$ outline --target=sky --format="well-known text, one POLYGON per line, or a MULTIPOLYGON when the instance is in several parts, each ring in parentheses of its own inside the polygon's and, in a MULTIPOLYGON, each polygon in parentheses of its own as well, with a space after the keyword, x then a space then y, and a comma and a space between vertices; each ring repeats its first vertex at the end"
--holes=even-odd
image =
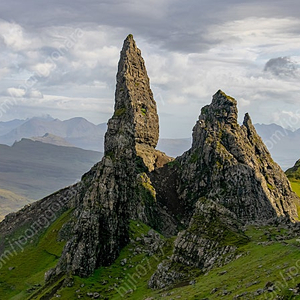
POLYGON ((72 0, 11 0, 0 2, 0 121, 47 115, 63 120, 78 116, 83 117, 96 124, 107 122, 113 112, 117 65, 123 41, 129 33, 133 34, 138 47, 142 50, 160 118, 160 136, 164 138, 176 138, 189 137, 202 107, 210 103, 213 94, 220 89, 238 101, 239 121, 242 122, 244 113, 249 112, 253 123, 276 123, 285 127, 300 128, 300 5, 298 0, 179 0, 72 0))

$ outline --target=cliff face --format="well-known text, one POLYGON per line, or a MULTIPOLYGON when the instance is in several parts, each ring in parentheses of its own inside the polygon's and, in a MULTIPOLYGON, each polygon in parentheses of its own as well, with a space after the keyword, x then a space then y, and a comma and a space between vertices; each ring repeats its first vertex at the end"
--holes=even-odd
POLYGON ((237 122, 237 111, 236 100, 226 95, 222 91, 218 91, 213 97, 212 104, 203 108, 198 121, 193 130, 193 144, 191 150, 178 159, 183 168, 182 182, 188 182, 187 186, 181 185, 179 189, 181 194, 185 195, 190 189, 195 196, 195 201, 200 196, 204 196, 221 204, 236 214, 238 218, 244 222, 249 222, 257 220, 263 221, 275 217, 287 217, 294 221, 298 220, 297 211, 295 205, 296 196, 291 190, 289 182, 281 168, 273 161, 270 154, 255 129, 248 114, 245 115, 243 125, 239 126, 237 122))

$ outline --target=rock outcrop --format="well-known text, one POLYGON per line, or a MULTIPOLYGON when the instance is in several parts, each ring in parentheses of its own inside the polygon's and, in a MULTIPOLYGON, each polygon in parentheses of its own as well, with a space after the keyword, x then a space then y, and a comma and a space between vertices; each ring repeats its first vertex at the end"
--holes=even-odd
MULTIPOLYGON (((164 178, 177 177, 177 182, 173 189, 172 197, 177 199, 185 211, 182 217, 188 225, 195 204, 201 196, 223 205, 234 213, 242 222, 247 223, 254 221, 264 221, 278 217, 286 217, 294 221, 298 219, 295 203, 298 198, 292 191, 288 180, 281 168, 273 161, 269 152, 256 132, 248 114, 246 113, 242 127, 237 123, 237 101, 219 90, 214 96, 211 104, 202 108, 200 117, 193 130, 193 141, 192 148, 180 157, 170 166, 165 166, 163 171, 159 170, 150 178, 158 191, 162 190, 161 182, 164 180, 158 175, 163 173, 164 178)), ((158 199, 165 203, 172 203, 171 199, 158 199)))
POLYGON ((156 202, 156 194, 146 173, 158 166, 172 160, 164 154, 154 149, 158 141, 159 131, 158 118, 156 106, 150 87, 149 80, 141 53, 130 34, 124 42, 120 58, 117 76, 117 83, 115 97, 115 109, 114 114, 108 123, 108 128, 105 137, 105 151, 103 160, 99 163, 87 174, 83 178, 84 190, 74 214, 77 221, 72 225, 73 229, 72 237, 67 243, 57 267, 46 274, 47 280, 65 273, 75 274, 81 276, 90 276, 97 267, 110 265, 118 257, 120 250, 129 242, 128 227, 130 219, 139 219, 155 228, 159 227, 158 208, 156 202))
POLYGON ((182 182, 189 182, 187 186, 181 185, 181 193, 185 194, 190 190, 197 198, 204 196, 221 204, 236 214, 239 219, 245 222, 269 220, 274 217, 286 217, 294 221, 298 219, 295 202, 298 197, 292 192, 290 184, 283 171, 273 160, 269 152, 256 131, 247 113, 242 126, 238 125, 236 100, 226 95, 220 90, 214 95, 211 105, 203 107, 198 121, 193 130, 193 144, 191 150, 178 160, 183 167, 182 182))
POLYGON ((196 204, 193 216, 187 229, 180 232, 174 244, 173 254, 170 259, 162 262, 149 281, 149 287, 155 289, 161 289, 177 282, 178 280, 183 281, 189 280, 191 275, 190 269, 198 269, 203 273, 208 271, 215 266, 221 266, 235 259, 238 255, 236 251, 238 246, 247 243, 248 239, 242 231, 242 227, 235 215, 223 206, 216 203, 211 200, 207 200, 202 197, 196 204))
POLYGON ((249 223, 260 223, 269 221, 273 219, 283 219, 294 222, 298 220, 296 204, 299 200, 296 194, 292 192, 290 184, 284 173, 272 159, 265 145, 257 134, 248 114, 246 113, 242 127, 237 123, 237 101, 219 90, 214 96, 211 104, 202 108, 200 117, 193 131, 193 143, 192 148, 174 161, 171 165, 167 165, 151 174, 151 179, 158 195, 158 200, 174 212, 174 203, 177 203, 176 208, 180 207, 181 214, 177 214, 178 219, 187 226, 186 230, 179 233, 175 243, 172 257, 160 265, 149 282, 150 288, 161 288, 182 280, 188 276, 188 272, 182 272, 185 266, 198 268, 204 271, 208 270, 213 266, 228 262, 235 258, 236 246, 248 240, 241 231, 241 225, 249 223), (163 185, 167 182, 169 188, 168 193, 164 192, 163 185))

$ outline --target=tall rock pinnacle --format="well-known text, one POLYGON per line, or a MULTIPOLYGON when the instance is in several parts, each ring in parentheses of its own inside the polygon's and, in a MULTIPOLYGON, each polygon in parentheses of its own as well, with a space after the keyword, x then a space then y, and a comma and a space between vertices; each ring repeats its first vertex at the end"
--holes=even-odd
POLYGON ((151 198, 147 190, 150 180, 144 172, 171 160, 164 154, 155 149, 159 135, 159 128, 157 111, 143 59, 131 35, 129 35, 124 42, 120 57, 117 76, 117 83, 115 97, 115 111, 108 123, 108 128, 105 138, 105 151, 104 158, 91 171, 84 175, 81 182, 82 190, 77 196, 77 207, 74 213, 75 217, 71 226, 73 228, 72 237, 65 247, 60 260, 55 269, 51 270, 46 274, 46 278, 50 279, 64 273, 69 273, 81 276, 90 276, 97 267, 111 264, 118 256, 120 251, 129 241, 128 227, 130 219, 138 218, 144 222, 154 227, 157 219, 155 204, 155 194, 150 190, 151 198), (148 199, 143 199, 147 195, 148 199))
POLYGON ((115 111, 114 115, 110 120, 108 124, 108 129, 105 140, 105 152, 114 151, 120 144, 120 137, 125 134, 134 139, 137 144, 144 144, 155 148, 157 144, 159 136, 159 122, 156 105, 150 86, 149 80, 141 52, 136 45, 132 35, 128 35, 124 43, 118 67, 117 82, 115 97, 115 111))
POLYGON ((144 61, 141 55, 141 51, 137 47, 132 35, 128 35, 124 43, 121 53, 118 67, 116 91, 115 94, 115 111, 113 116, 108 123, 108 129, 105 138, 105 154, 114 153, 115 156, 129 154, 135 148, 137 155, 142 158, 144 163, 151 172, 156 167, 160 167, 171 160, 168 156, 155 149, 159 138, 159 120, 156 105, 151 88, 144 61))

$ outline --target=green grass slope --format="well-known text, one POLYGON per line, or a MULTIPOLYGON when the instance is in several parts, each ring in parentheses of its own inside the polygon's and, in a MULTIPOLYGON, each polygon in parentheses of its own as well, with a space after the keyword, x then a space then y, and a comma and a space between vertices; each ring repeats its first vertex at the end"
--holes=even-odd
MULTIPOLYGON (((164 290, 154 291, 148 288, 148 281, 160 263, 172 254, 172 245, 176 237, 167 239, 161 236, 162 245, 155 251, 149 251, 149 246, 146 242, 150 228, 141 222, 131 221, 130 228, 130 244, 123 249, 119 257, 112 266, 99 268, 90 278, 80 278, 76 276, 69 278, 68 284, 62 285, 65 277, 45 286, 43 274, 57 263, 65 242, 58 242, 58 234, 62 226, 71 218, 71 211, 67 211, 59 218, 44 232, 40 236, 36 236, 21 249, 16 246, 16 254, 12 249, 11 245, 19 241, 26 228, 22 228, 12 236, 6 239, 6 249, 10 250, 10 254, 1 251, 0 264, 0 299, 24 300, 71 299, 106 299, 113 300, 130 299, 134 300, 157 299, 210 299, 300 299, 300 263, 300 236, 293 234, 293 229, 283 225, 277 227, 269 226, 247 226, 246 233, 250 239, 248 243, 239 245, 240 258, 220 268, 215 268, 205 274, 197 275, 194 281, 188 281, 164 290)), ((293 189, 300 196, 300 181, 291 181, 293 189)))
POLYGON ((200 275, 191 283, 187 282, 163 291, 153 291, 148 288, 147 283, 160 262, 172 253, 171 246, 175 238, 165 239, 161 237, 164 242, 163 246, 152 253, 147 252, 147 246, 144 241, 150 228, 139 222, 131 222, 131 243, 123 249, 120 256, 112 266, 99 268, 91 278, 72 277, 67 286, 62 286, 60 281, 44 287, 44 274, 47 270, 55 265, 61 253, 64 244, 56 241, 58 232, 64 222, 68 220, 71 212, 66 212, 40 237, 38 241, 34 241, 21 252, 11 258, 0 270, 0 299, 26 300, 33 299, 108 299, 112 300, 125 299, 141 300, 146 299, 255 299, 275 299, 278 295, 279 299, 300 299, 300 296, 292 296, 292 291, 300 282, 300 242, 297 237, 290 238, 287 228, 283 226, 277 228, 249 226, 246 232, 251 239, 249 243, 240 247, 240 258, 220 268, 214 269, 208 273, 200 275))
POLYGON ((292 168, 290 168, 285 172, 288 178, 293 181, 294 180, 300 180, 300 160, 298 160, 292 168))
POLYGON ((56 265, 65 243, 57 241, 57 235, 62 226, 70 218, 70 211, 67 211, 59 218, 44 232, 39 236, 34 236, 24 245, 22 245, 22 237, 26 231, 26 228, 19 229, 19 232, 6 239, 6 252, 1 251, 0 262, 0 299, 10 299, 14 300, 27 299, 30 294, 41 287, 44 283, 44 277, 45 271, 56 265))

